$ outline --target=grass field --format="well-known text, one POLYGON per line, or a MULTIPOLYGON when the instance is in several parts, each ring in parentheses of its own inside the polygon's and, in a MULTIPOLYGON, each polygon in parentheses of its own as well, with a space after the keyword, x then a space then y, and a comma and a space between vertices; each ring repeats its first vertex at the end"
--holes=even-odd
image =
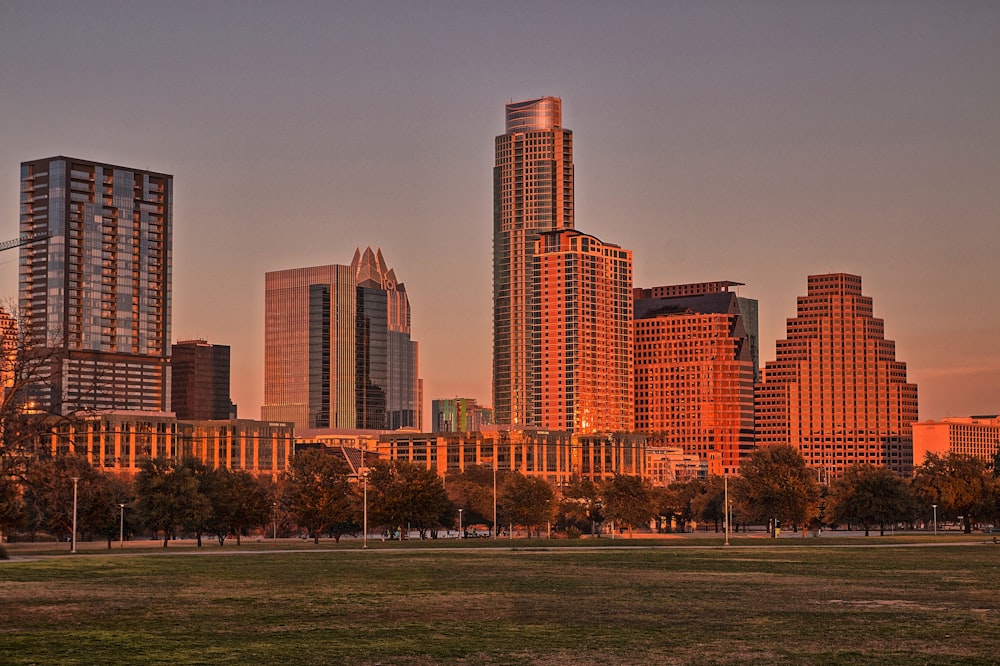
MULTIPOLYGON (((343 547, 270 552, 261 544, 243 549, 129 551, 0 562, 0 664, 227 663, 294 664, 441 663, 653 663, 994 664, 1000 662, 1000 546, 989 544, 880 547, 846 546, 820 540, 748 541, 732 547, 618 549, 549 547, 553 542, 514 541, 516 548, 466 547, 429 550, 343 547)), ((625 540, 615 546, 637 546, 647 542, 625 540)))

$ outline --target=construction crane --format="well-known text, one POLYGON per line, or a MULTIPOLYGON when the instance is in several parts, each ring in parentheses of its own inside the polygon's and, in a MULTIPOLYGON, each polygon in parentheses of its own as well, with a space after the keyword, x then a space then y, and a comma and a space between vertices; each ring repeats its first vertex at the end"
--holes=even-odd
POLYGON ((51 234, 45 233, 20 237, 0 243, 0 252, 26 245, 42 241, 50 238, 51 234))

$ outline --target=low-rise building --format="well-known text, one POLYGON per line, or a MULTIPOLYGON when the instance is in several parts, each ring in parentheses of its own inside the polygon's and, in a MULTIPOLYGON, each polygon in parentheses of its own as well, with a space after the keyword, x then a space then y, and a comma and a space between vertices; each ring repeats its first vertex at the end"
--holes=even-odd
POLYGON ((924 463, 927 454, 932 453, 943 455, 951 453, 973 456, 991 464, 1000 446, 1000 414, 955 418, 945 418, 939 421, 929 421, 913 424, 913 459, 915 467, 924 463))

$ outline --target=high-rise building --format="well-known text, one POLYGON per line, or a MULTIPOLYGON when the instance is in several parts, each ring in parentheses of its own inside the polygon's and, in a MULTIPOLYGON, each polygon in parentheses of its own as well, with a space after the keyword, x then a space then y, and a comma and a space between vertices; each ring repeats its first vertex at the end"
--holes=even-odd
POLYGON ((418 373, 418 343, 410 339, 411 313, 405 285, 397 281, 394 270, 387 266, 379 248, 374 253, 370 247, 362 253, 357 249, 351 264, 357 285, 357 323, 358 363, 357 379, 359 402, 358 427, 379 429, 422 428, 422 388, 418 373))
POLYGON ((537 296, 533 298, 531 364, 534 368, 533 400, 537 425, 542 428, 580 433, 632 431, 634 423, 634 391, 631 329, 632 311, 632 253, 616 245, 606 244, 592 236, 572 230, 541 232, 534 253, 533 283, 537 296))
POLYGON ((265 383, 262 419, 294 422, 299 429, 376 429, 421 428, 421 383, 418 377, 417 343, 410 339, 410 308, 404 285, 396 281, 395 272, 387 267, 381 254, 368 248, 363 254, 358 249, 350 266, 336 265, 269 272, 265 277, 265 383))
POLYGON ((432 400, 432 432, 477 432, 485 425, 492 424, 492 412, 490 408, 478 405, 474 398, 455 398, 453 399, 438 399, 432 400))
POLYGON ((540 232, 574 228, 574 190, 572 132, 562 127, 561 100, 553 96, 507 104, 505 133, 495 139, 493 265, 494 315, 493 350, 493 403, 496 423, 530 425, 537 423, 534 401, 535 369, 533 364, 532 333, 536 325, 533 319, 533 256, 540 232))
POLYGON ((906 364, 895 359, 895 343, 884 338, 884 320, 873 317, 872 299, 862 295, 862 277, 837 273, 809 276, 807 295, 798 299, 797 316, 787 320, 787 338, 776 343, 776 360, 766 364, 761 383, 756 386, 756 444, 789 444, 798 449, 810 467, 816 468, 821 479, 837 476, 854 464, 881 465, 907 475, 913 464, 912 424, 918 419, 917 386, 907 382, 906 364))
POLYGON ((681 448, 685 453, 700 456, 712 475, 737 474, 742 460, 754 449, 754 383, 757 372, 757 300, 740 297, 729 289, 742 283, 721 281, 717 282, 635 289, 634 318, 636 430, 645 433, 651 448, 681 448))
POLYGON ((52 351, 52 379, 32 391, 40 409, 66 413, 88 410, 129 410, 168 411, 170 404, 170 315, 172 244, 172 175, 60 156, 21 163, 20 236, 39 239, 20 248, 19 307, 25 338, 34 347, 52 351))
POLYGON ((178 341, 172 345, 171 363, 172 367, 172 410, 178 419, 199 420, 224 420, 236 418, 236 410, 230 398, 230 347, 226 345, 212 344, 202 339, 178 341))

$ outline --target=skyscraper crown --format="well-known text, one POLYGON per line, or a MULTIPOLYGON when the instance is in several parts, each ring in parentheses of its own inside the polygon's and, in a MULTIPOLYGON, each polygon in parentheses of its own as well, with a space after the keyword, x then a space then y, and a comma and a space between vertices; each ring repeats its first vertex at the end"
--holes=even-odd
POLYGON ((541 98, 506 104, 506 134, 534 131, 546 131, 561 127, 561 98, 555 97, 543 97, 541 98))

